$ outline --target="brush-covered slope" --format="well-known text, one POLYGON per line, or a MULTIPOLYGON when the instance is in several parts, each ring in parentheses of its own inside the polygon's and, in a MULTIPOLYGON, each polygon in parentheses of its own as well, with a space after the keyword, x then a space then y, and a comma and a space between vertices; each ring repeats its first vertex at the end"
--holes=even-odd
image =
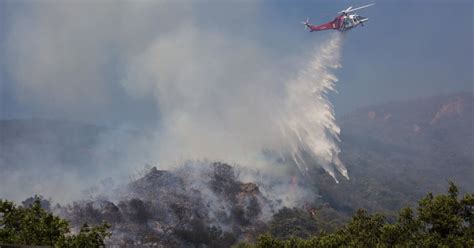
POLYGON ((427 192, 442 192, 448 180, 456 182, 462 191, 472 192, 474 188, 474 148, 473 111, 474 97, 472 93, 461 93, 390 103, 362 108, 347 115, 339 120, 342 132, 341 137, 341 158, 348 168, 351 180, 341 180, 341 184, 333 184, 324 174, 318 175, 316 181, 324 197, 335 207, 341 210, 353 211, 357 208, 362 207, 379 211, 394 211, 405 205, 413 203, 427 192))

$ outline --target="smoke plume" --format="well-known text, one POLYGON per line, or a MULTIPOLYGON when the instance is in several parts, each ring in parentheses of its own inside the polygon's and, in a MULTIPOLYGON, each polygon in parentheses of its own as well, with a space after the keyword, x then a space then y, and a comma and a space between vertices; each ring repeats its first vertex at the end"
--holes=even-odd
MULTIPOLYGON (((21 168, 7 168, 7 162, 1 162, 0 166, 11 176, 22 174, 21 180, 33 185, 44 185, 48 192, 39 192, 29 187, 7 194, 25 198, 29 192, 50 195, 57 199, 66 194, 68 201, 81 186, 60 182, 48 184, 54 176, 67 174, 68 182, 87 182, 106 177, 126 174, 145 163, 153 164, 162 169, 174 169, 184 160, 222 161, 265 174, 267 182, 288 181, 287 185, 273 186, 275 196, 290 190, 289 184, 296 168, 303 175, 315 168, 322 168, 336 179, 336 171, 347 177, 347 171, 338 157, 338 139, 339 129, 335 122, 333 109, 326 97, 327 92, 334 91, 336 79, 332 71, 338 68, 342 38, 339 33, 331 36, 321 44, 317 44, 297 61, 301 69, 295 70, 294 61, 272 51, 260 35, 265 28, 255 24, 260 23, 261 2, 232 3, 228 5, 189 3, 172 3, 164 1, 114 4, 101 2, 71 3, 50 1, 43 3, 10 4, 1 46, 6 55, 0 59, 4 65, 12 97, 34 116, 122 126, 126 127, 136 119, 147 123, 146 138, 132 138, 128 135, 115 135, 115 130, 98 136, 79 158, 62 158, 62 153, 68 154, 63 145, 53 146, 43 145, 41 157, 36 151, 18 153, 30 162, 21 168), (250 28, 244 33, 234 32, 242 26, 250 28), (63 188, 67 193, 54 191, 63 188), (100 155, 105 150, 110 155, 100 155)), ((20 188, 11 179, 4 188, 20 188)), ((247 173, 248 181, 257 178, 256 173, 247 173)), ((21 161, 12 153, 11 161, 21 161)), ((56 134, 67 140, 66 134, 56 134)))
POLYGON ((217 161, 229 161, 245 167, 257 168, 281 177, 281 169, 262 155, 264 151, 273 154, 282 159, 289 157, 304 175, 312 167, 321 167, 336 180, 335 169, 348 179, 347 170, 339 159, 338 137, 340 130, 335 121, 333 108, 325 95, 330 91, 334 91, 337 79, 331 71, 341 66, 339 60, 342 41, 342 34, 335 34, 322 44, 317 44, 309 61, 301 70, 294 79, 283 79, 275 77, 268 77, 268 73, 274 74, 271 62, 262 57, 256 57, 254 48, 239 41, 240 45, 217 34, 209 33, 194 29, 181 30, 167 38, 161 38, 130 63, 127 77, 122 83, 134 94, 143 94, 152 90, 158 103, 162 124, 158 132, 159 144, 156 148, 158 165, 175 164, 176 159, 207 159, 217 161))

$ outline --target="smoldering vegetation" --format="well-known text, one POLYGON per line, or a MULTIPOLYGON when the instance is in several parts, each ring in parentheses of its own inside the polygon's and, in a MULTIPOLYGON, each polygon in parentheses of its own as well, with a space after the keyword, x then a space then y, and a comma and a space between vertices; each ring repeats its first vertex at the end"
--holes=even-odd
POLYGON ((227 247, 242 239, 250 239, 260 232, 273 214, 280 208, 281 204, 273 201, 264 196, 255 182, 240 182, 238 169, 224 163, 189 162, 172 171, 159 170, 154 166, 143 176, 123 187, 103 189, 109 192, 113 192, 112 197, 107 194, 99 194, 88 200, 78 201, 62 207, 58 205, 55 210, 61 215, 70 220, 73 225, 78 227, 84 223, 99 224, 104 221, 112 224, 112 238, 108 241, 110 245, 117 245, 183 247, 204 245, 210 247, 227 247))

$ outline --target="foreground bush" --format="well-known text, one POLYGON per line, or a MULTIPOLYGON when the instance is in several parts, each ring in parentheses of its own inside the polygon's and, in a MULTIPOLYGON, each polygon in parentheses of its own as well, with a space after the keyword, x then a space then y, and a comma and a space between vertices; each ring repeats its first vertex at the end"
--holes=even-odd
POLYGON ((52 213, 48 213, 41 205, 41 199, 36 197, 33 203, 27 207, 18 207, 13 202, 5 201, 0 199, 0 245, 34 245, 64 247, 99 247, 104 246, 104 239, 110 236, 109 225, 104 223, 96 227, 90 227, 85 224, 76 235, 72 234, 70 230, 69 223, 65 220, 53 215, 52 213))
POLYGON ((284 240, 275 239, 271 234, 260 236, 256 244, 239 243, 238 247, 256 247, 260 248, 269 247, 474 247, 474 194, 470 193, 459 199, 459 193, 457 187, 451 182, 447 194, 434 196, 431 193, 419 201, 416 212, 410 208, 404 208, 399 212, 398 219, 395 223, 388 223, 385 217, 379 214, 370 214, 364 210, 358 210, 349 223, 332 233, 321 233, 308 239, 292 238, 284 240))

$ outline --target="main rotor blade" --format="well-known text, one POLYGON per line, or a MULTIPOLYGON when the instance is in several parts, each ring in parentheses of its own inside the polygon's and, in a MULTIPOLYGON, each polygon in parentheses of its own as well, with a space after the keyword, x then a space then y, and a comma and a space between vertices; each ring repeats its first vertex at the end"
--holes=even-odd
POLYGON ((348 11, 345 12, 347 13, 354 12, 354 11, 365 8, 375 5, 375 3, 371 3, 373 4, 370 4, 363 6, 353 9, 351 9, 348 11))
POLYGON ((340 13, 338 14, 346 13, 350 12, 350 11, 352 8, 352 6, 349 6, 348 8, 337 13, 340 13))

